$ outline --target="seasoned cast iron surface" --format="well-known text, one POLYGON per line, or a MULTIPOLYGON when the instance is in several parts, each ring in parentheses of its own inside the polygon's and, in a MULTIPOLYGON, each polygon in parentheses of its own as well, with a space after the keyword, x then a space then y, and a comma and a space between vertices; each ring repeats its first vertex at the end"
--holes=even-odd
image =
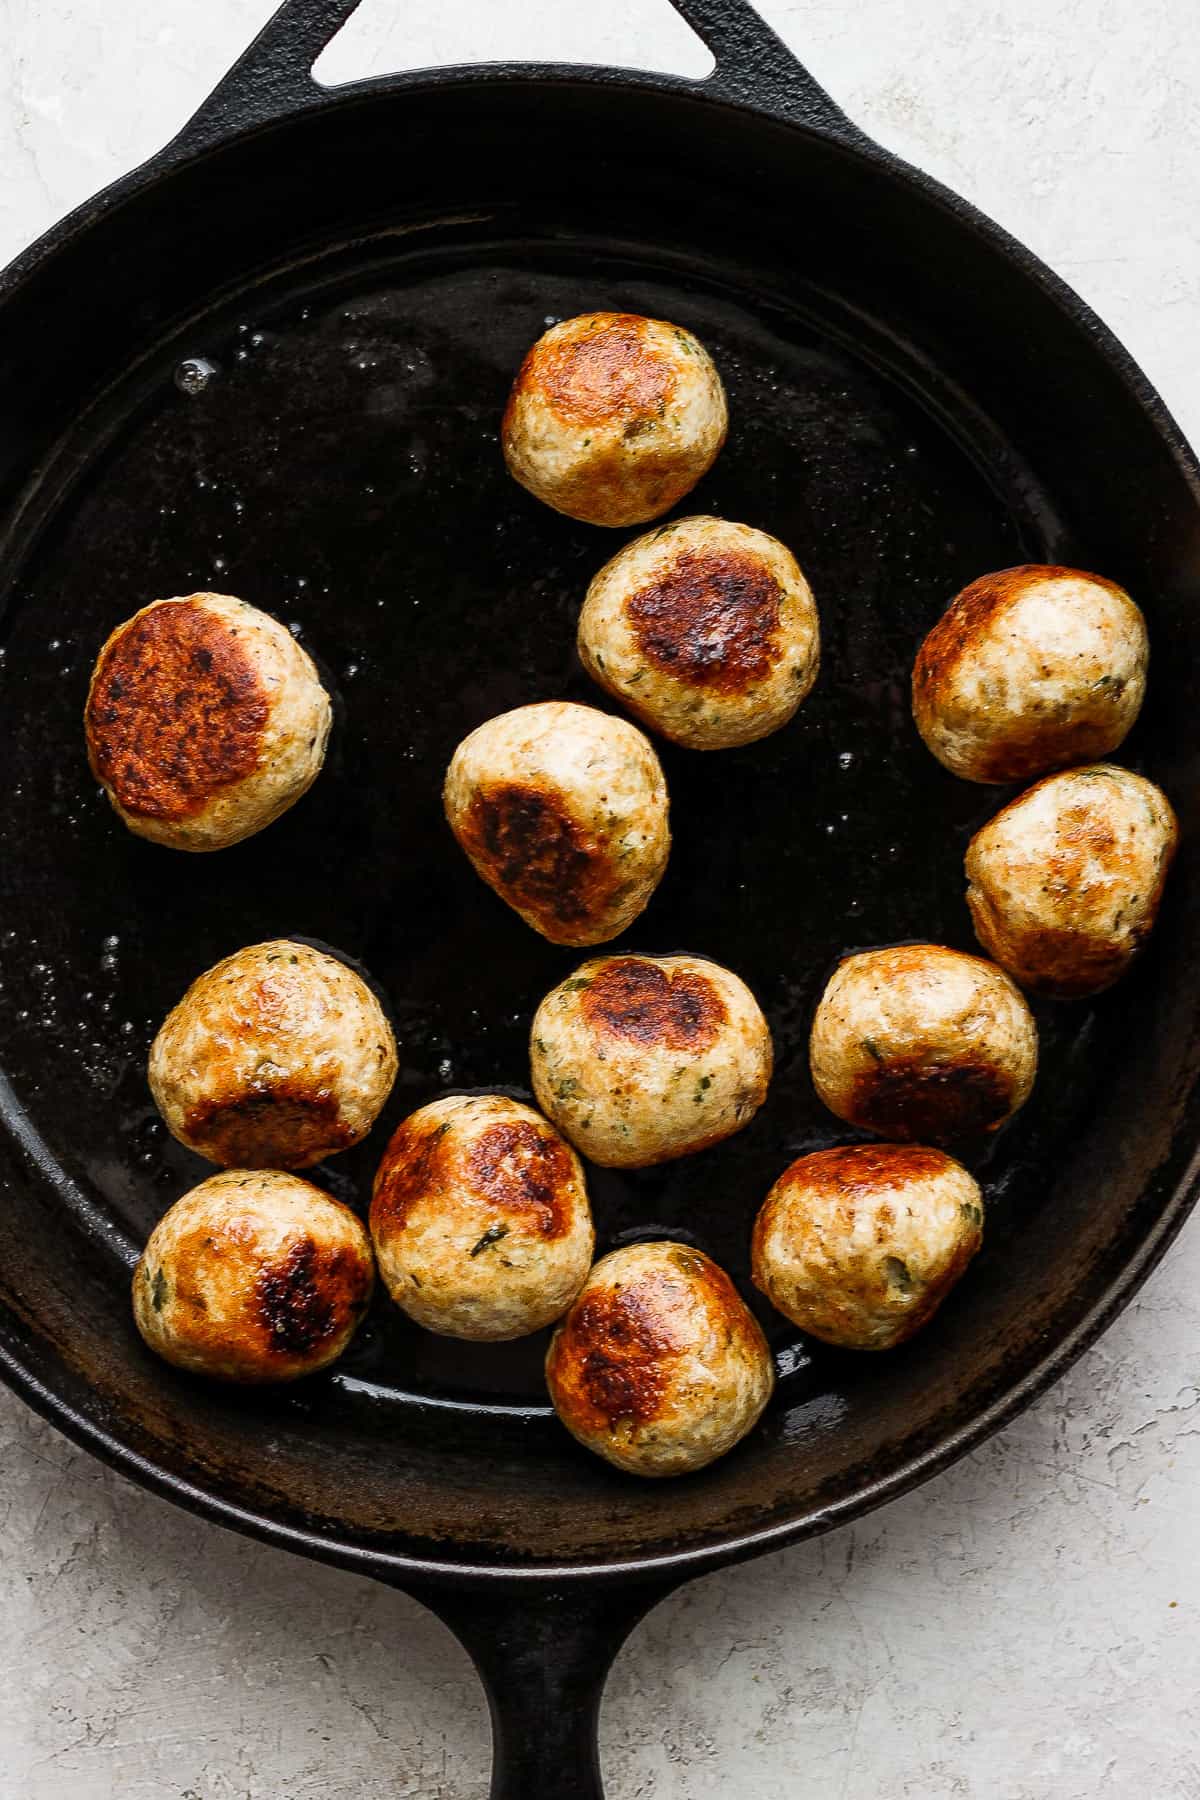
MULTIPOLYGON (((195 974, 244 943, 288 933, 326 944, 368 970, 390 1007, 401 1046, 401 1077, 368 1144, 315 1172, 329 1189, 362 1209, 385 1138, 403 1114, 447 1088, 526 1088, 528 1019, 540 996, 581 958, 536 938, 471 872, 442 821, 439 785, 462 734, 503 708, 554 697, 610 705, 583 677, 573 653, 575 618, 589 577, 628 537, 558 519, 507 479, 497 445, 499 417, 518 358, 548 322, 588 308, 617 307, 668 316, 701 335, 729 387, 733 429, 713 472, 682 506, 765 527, 794 550, 813 585, 823 624, 823 672, 796 723, 758 746, 710 755, 660 747, 671 791, 675 850, 650 910, 614 947, 702 952, 732 966, 760 997, 775 1036, 778 1073, 755 1126, 718 1150, 643 1174, 590 1173, 600 1248, 663 1233, 700 1245, 732 1271, 768 1328, 785 1379, 761 1433, 842 1409, 867 1365, 802 1341, 747 1286, 748 1229, 769 1183, 796 1154, 850 1137, 813 1097, 805 1052, 810 1013, 832 962, 845 949, 913 937, 972 948, 960 864, 968 834, 1004 796, 951 780, 918 743, 906 683, 916 645, 955 589, 980 572, 1021 560, 1087 558, 1013 462, 994 463, 976 422, 933 407, 899 354, 843 349, 839 319, 789 312, 716 270, 710 284, 582 244, 568 257, 514 243, 405 256, 261 292, 160 351, 108 404, 108 443, 55 511, 10 595, 0 654, 7 779, 0 790, 0 1061, 50 1152, 117 1228, 100 1246, 115 1285, 170 1201, 210 1170, 167 1138, 145 1088, 145 1054, 158 1023, 195 974), (90 666, 108 630, 151 599, 201 588, 230 591, 286 620, 318 660, 336 700, 336 724, 325 774, 293 813, 248 844, 205 858, 141 844, 119 825, 88 776, 80 720, 90 666)), ((472 1349, 416 1331, 382 1298, 339 1371, 251 1403, 281 1417, 376 1402, 391 1407, 399 1443, 412 1395, 467 1408, 545 1409, 541 1339, 472 1349)), ((972 1157, 989 1199, 987 1258, 1041 1201, 1045 1170, 1084 1118, 1096 1073, 1120 1042, 1121 993, 1096 1005, 1039 1008, 1044 1062, 1035 1097, 1014 1127, 972 1157)), ((550 1421, 533 1429, 531 1455, 558 1433, 550 1421)), ((972 1274, 948 1305, 971 1307, 972 1274)))

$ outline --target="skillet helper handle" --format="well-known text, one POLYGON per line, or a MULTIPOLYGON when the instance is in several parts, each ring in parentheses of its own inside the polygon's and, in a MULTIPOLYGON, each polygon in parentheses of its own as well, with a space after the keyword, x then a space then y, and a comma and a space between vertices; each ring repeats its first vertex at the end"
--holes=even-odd
POLYGON ((852 143, 866 143, 865 137, 762 18, 748 0, 670 0, 673 6, 715 57, 715 73, 699 87, 721 98, 852 143))
POLYGON ((245 130, 321 106, 331 97, 312 75, 313 64, 357 9, 361 0, 285 0, 163 153, 166 157, 193 153, 245 130))
MULTIPOLYGON (((358 8, 361 0, 286 0, 162 154, 166 159, 192 154, 239 132, 328 104, 334 95, 315 80, 311 71, 318 57, 358 8)), ((867 141, 746 0, 670 0, 674 7, 712 52, 717 63, 712 77, 695 84, 697 92, 746 106, 855 144, 867 141)))
POLYGON ((492 1800, 604 1800, 597 1737, 600 1704, 607 1676, 618 1651, 636 1624, 670 1589, 666 1584, 610 1587, 583 1585, 553 1587, 504 1581, 493 1587, 406 1589, 442 1619, 468 1651, 482 1679, 488 1699, 493 1736, 492 1800))

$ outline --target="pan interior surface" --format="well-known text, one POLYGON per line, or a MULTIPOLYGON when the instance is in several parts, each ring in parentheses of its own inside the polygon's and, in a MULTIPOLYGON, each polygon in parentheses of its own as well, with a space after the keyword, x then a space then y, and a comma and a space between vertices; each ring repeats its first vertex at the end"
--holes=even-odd
MULTIPOLYGON (((1043 1063, 1036 1095, 1012 1127, 969 1155, 989 1203, 985 1251, 929 1331, 889 1358, 851 1357, 803 1339, 752 1293, 747 1270, 750 1223, 770 1183, 796 1154, 853 1138, 814 1099, 805 1054, 810 1013, 834 960, 848 949, 909 938, 973 948, 960 868, 967 838, 1004 796, 952 781, 916 739, 906 688, 915 647, 956 589, 980 572, 1026 560, 1078 562, 1127 581, 1158 624, 1136 545, 1120 556, 1111 517, 1089 517, 1040 452, 1026 460, 1009 419, 939 371, 882 293, 874 316, 828 282, 784 282, 768 259, 682 254, 664 233, 597 231, 592 218, 525 233, 483 203, 263 262, 152 334, 62 437, 9 537, 0 638, 0 696, 10 744, 0 805, 0 1066, 6 1129, 3 1293, 13 1355, 28 1336, 118 1440, 224 1500, 344 1544, 517 1564, 650 1557, 834 1507, 1000 1394, 1070 1292, 1096 1291, 1149 1223, 1147 1170, 1165 1160, 1184 1095, 1165 1006, 1162 946, 1124 987, 1094 1003, 1038 1007, 1043 1063), (583 958, 537 938, 472 875, 440 816, 441 775, 460 737, 502 709, 553 697, 606 706, 574 658, 575 617, 589 578, 627 538, 560 519, 510 482, 498 451, 498 421, 519 357, 550 321, 600 307, 645 312, 689 326, 712 351, 730 392, 731 438, 712 472, 674 514, 713 513, 770 530, 798 555, 822 613, 823 673, 795 723, 758 746, 705 756, 659 746, 671 793, 674 852, 660 892, 615 948, 693 951, 729 964, 758 994, 776 1038, 777 1078, 752 1129, 714 1151, 648 1172, 589 1171, 600 1248, 663 1234, 701 1246, 731 1271, 768 1330, 782 1379, 755 1436, 714 1470, 669 1487, 633 1483, 578 1451, 552 1419, 540 1375, 545 1335, 506 1346, 465 1346, 412 1329, 382 1296, 339 1369, 290 1389, 242 1394, 158 1366, 135 1337, 127 1302, 128 1271, 153 1222, 209 1168, 166 1136, 145 1088, 146 1051, 159 1022, 197 973, 243 944, 288 934, 326 945, 370 973, 397 1026, 402 1074, 369 1142, 315 1171, 315 1178, 362 1211, 386 1136, 408 1111, 447 1089, 528 1091, 528 1022, 541 995, 583 958), (80 716, 93 657, 112 626, 154 598, 202 589, 234 593, 285 620, 318 661, 336 706, 326 770, 309 796, 261 837, 215 856, 185 857, 138 841, 121 828, 87 773, 80 716), (1133 1088, 1162 1113, 1119 1163, 1111 1131, 1133 1088)), ((1124 755, 1168 782, 1178 766, 1167 676, 1124 755)), ((1182 942, 1188 908, 1175 896, 1165 932, 1182 942)))

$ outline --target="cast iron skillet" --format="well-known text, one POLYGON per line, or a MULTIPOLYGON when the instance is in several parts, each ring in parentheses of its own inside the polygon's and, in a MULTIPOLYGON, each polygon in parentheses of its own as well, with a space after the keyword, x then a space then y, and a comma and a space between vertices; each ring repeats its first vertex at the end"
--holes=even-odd
POLYGON ((687 505, 765 526, 798 550, 823 611, 825 670, 799 722, 761 746, 708 757, 666 753, 677 843, 667 879, 628 944, 709 952, 746 976, 770 1013, 780 1066, 769 1104, 751 1130, 718 1151, 659 1171, 592 1182, 602 1247, 663 1231, 704 1245, 745 1283, 748 1225, 767 1184, 795 1153, 837 1140, 807 1081, 804 1039, 812 1002, 832 961, 845 947, 918 936, 969 946, 960 861, 966 836, 998 796, 953 782, 916 743, 905 691, 914 647, 955 588, 977 572, 1031 558, 1092 566, 1129 585, 1150 614, 1153 691, 1128 755, 1164 783, 1191 828, 1196 750, 1200 481, 1180 434, 1128 356, 1073 294, 971 208, 863 139, 741 0, 676 0, 717 58, 705 83, 573 67, 438 71, 322 91, 308 72, 354 0, 289 0, 187 129, 159 157, 78 211, 13 266, 0 286, 0 695, 6 747, 0 874, 0 1358, 13 1387, 85 1446, 203 1516, 416 1592, 460 1632, 487 1682, 497 1732, 496 1796, 600 1793, 593 1732, 604 1669, 635 1619, 690 1575, 846 1521, 943 1467, 1048 1384, 1127 1301, 1190 1208, 1200 1120, 1196 1019, 1200 931, 1195 853, 1185 846, 1156 943, 1135 977, 1099 1004, 1041 1010, 1045 1062, 1035 1100, 977 1164, 990 1202, 987 1250, 932 1328, 904 1351, 876 1359, 823 1351, 768 1317, 782 1379, 766 1421, 734 1455, 701 1476, 667 1485, 630 1481, 576 1449, 545 1408, 537 1343, 474 1352, 407 1330, 382 1303, 340 1371, 276 1395, 231 1392, 178 1376, 145 1353, 129 1323, 128 1270, 153 1219, 206 1169, 163 1138, 143 1082, 148 1038, 193 974, 242 943, 293 932, 360 961, 383 987, 403 1042, 403 1076, 374 1140, 321 1175, 361 1205, 386 1131, 441 1088, 522 1084, 529 1011, 574 960, 532 935, 473 877, 441 823, 437 791, 448 754, 464 731, 507 705, 561 695, 595 700, 572 658, 574 615, 587 578, 621 540, 539 509, 502 472, 495 431, 516 360, 549 318, 606 305, 660 313, 697 329, 726 375, 735 420, 726 453, 687 505), (94 792, 82 755, 80 714, 89 664, 110 626, 154 595, 224 587, 293 621, 339 696, 333 755, 312 796, 258 840, 208 859, 177 856, 129 837, 94 792), (189 394, 172 377, 187 357, 216 366, 189 394))

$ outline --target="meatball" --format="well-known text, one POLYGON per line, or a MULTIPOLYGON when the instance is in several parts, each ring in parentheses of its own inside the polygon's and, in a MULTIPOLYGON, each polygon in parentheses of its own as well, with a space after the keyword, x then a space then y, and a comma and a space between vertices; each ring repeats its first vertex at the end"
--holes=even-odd
POLYGON ((444 800, 448 823, 476 871, 525 922, 553 943, 582 947, 609 940, 624 930, 646 907, 665 870, 670 847, 667 787, 652 745, 635 726, 589 707, 559 701, 528 705, 491 719, 469 735, 456 749, 445 779, 444 800))
POLYGON ((1122 976, 1153 926, 1178 837, 1176 818, 1166 796, 1151 782, 1118 766, 1099 764, 1048 777, 1007 806, 974 836, 966 853, 967 897, 978 939, 987 952, 1029 990, 1066 997, 1094 994, 1122 976))
POLYGON ((588 961, 544 998, 534 1018, 531 1037, 532 1081, 538 1103, 569 1140, 594 1163, 608 1167, 644 1167, 681 1157, 718 1143, 746 1126, 764 1101, 772 1073, 773 1053, 769 1028, 752 993, 735 974, 708 959, 683 954, 664 956, 614 956, 588 961))
POLYGON ((415 1322, 433 1332, 464 1339, 507 1340, 539 1330, 562 1315, 582 1286, 592 1262, 594 1236, 583 1172, 577 1157, 551 1125, 532 1108, 500 1095, 447 1096, 421 1108, 399 1126, 384 1155, 375 1183, 369 1223, 381 1273, 393 1299, 415 1322))
POLYGON ((913 706, 917 727, 928 748, 954 774, 980 783, 1019 781, 1074 762, 1106 755, 1123 741, 1137 717, 1144 696, 1148 659, 1147 631, 1141 610, 1119 586, 1098 576, 1063 567, 1026 565, 983 576, 963 589, 925 639, 917 655, 913 677, 913 706))
POLYGON ((961 1165, 939 1150, 911 1145, 871 1145, 832 1149, 798 1158, 774 1184, 757 1218, 752 1243, 753 1282, 782 1314, 810 1335, 840 1347, 863 1350, 888 1349, 910 1337, 931 1318, 982 1242, 983 1202, 977 1183, 961 1165))
POLYGON ((368 1133, 389 1094, 398 1067, 395 1040, 380 1003, 362 979, 342 962, 305 944, 283 938, 241 949, 200 976, 165 1020, 150 1050, 149 1079, 152 1095, 171 1133, 193 1151, 223 1166, 300 1169, 359 1142, 368 1133))
POLYGON ((579 316, 553 326, 531 347, 520 368, 502 422, 502 446, 509 471, 520 484, 556 511, 594 525, 621 527, 645 522, 663 515, 705 475, 719 453, 727 433, 727 403, 719 375, 705 348, 691 333, 671 323, 630 314, 601 312, 579 316))
POLYGON ((848 956, 836 969, 817 1007, 810 1038, 811 1073, 819 1098, 840 1118, 884 1137, 906 1141, 950 1142, 996 1129, 1023 1105, 1033 1086, 1037 1064, 1037 1031, 1026 1002, 1006 974, 982 959, 930 944, 907 944, 848 956))
POLYGON ((155 1227, 134 1272, 132 1289, 135 1323, 149 1347, 178 1368, 233 1381, 260 1382, 291 1380, 327 1366, 342 1354, 367 1308, 373 1285, 373 1264, 367 1231, 348 1208, 305 1180, 279 1171, 226 1170, 207 1179, 176 1202, 155 1227))
POLYGON ((688 748, 719 749, 754 742, 788 723, 815 682, 819 659, 819 622, 811 591, 792 554, 777 540, 750 527, 706 516, 682 520, 636 539, 608 563, 591 582, 579 622, 578 647, 584 667, 597 683, 663 736, 688 748))
POLYGON ((547 1383, 558 1417, 580 1443, 627 1472, 650 1477, 674 1476, 702 1468, 727 1452, 751 1430, 763 1412, 774 1385, 774 1367, 763 1333, 726 1273, 704 1254, 673 1241, 635 1244, 609 1254, 595 1265, 578 1299, 553 1338, 546 1362, 547 1383))
POLYGON ((138 836, 184 851, 212 851, 232 845, 264 829, 303 796, 321 770, 330 728, 331 706, 312 660, 280 622, 232 596, 203 592, 153 603, 116 628, 102 648, 93 673, 84 715, 90 768, 121 819, 138 836))

